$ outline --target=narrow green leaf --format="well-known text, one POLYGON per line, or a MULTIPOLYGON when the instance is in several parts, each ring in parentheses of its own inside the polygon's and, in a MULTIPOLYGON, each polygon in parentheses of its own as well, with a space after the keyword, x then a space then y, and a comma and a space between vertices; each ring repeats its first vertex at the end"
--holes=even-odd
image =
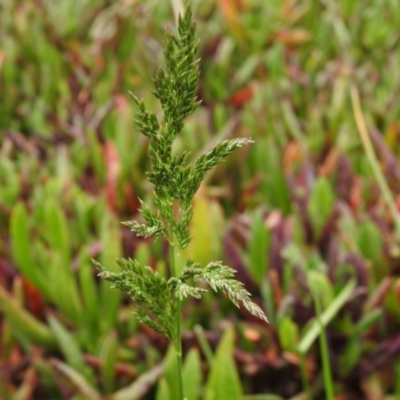
POLYGON ((322 305, 324 308, 331 304, 333 300, 334 296, 332 284, 326 274, 322 272, 312 270, 308 272, 307 281, 309 286, 315 294, 319 296, 320 300, 322 300, 322 305))
MULTIPOLYGON (((249 149, 249 162, 252 172, 260 176, 261 182, 259 193, 260 200, 258 203, 266 204, 273 209, 279 209, 284 215, 288 215, 291 209, 291 202, 289 189, 284 172, 282 156, 282 143, 279 143, 271 134, 265 137, 259 136, 256 139, 256 144, 249 149), (274 171, 274 173, 266 173, 266 171, 274 171)), ((251 129, 258 129, 254 125, 251 129)), ((282 135, 281 141, 284 140, 282 135)))
MULTIPOLYGON (((161 364, 156 366, 144 373, 134 382, 130 385, 122 389, 115 393, 111 396, 110 400, 131 400, 142 399, 144 395, 148 392, 149 388, 155 384, 162 374, 163 370, 163 365, 161 364)), ((158 400, 168 400, 170 399, 168 390, 168 386, 164 378, 159 381, 159 383, 156 398, 158 400)))
POLYGON ((96 136, 96 133, 92 131, 88 131, 87 135, 89 146, 89 156, 91 160, 91 164, 93 165, 95 170, 98 183, 101 188, 104 185, 106 173, 106 170, 103 157, 102 152, 101 146, 96 136))
MULTIPOLYGON (((169 400, 179 399, 179 391, 178 380, 176 374, 177 369, 175 348, 171 344, 164 359, 164 377, 168 388, 169 400)), ((163 388, 163 393, 165 393, 164 390, 163 388)))
POLYGON ((382 235, 380 231, 375 224, 370 221, 368 221, 360 226, 358 241, 359 248, 364 257, 370 260, 375 263, 379 262, 379 258, 381 257, 382 247, 382 235))
POLYGON ((286 315, 279 322, 278 330, 279 340, 280 344, 284 350, 290 351, 294 351, 298 342, 299 335, 299 331, 297 326, 290 317, 286 315))
POLYGON ((51 247, 60 251, 64 258, 67 263, 70 259, 70 253, 69 232, 68 224, 64 213, 60 207, 54 200, 51 199, 46 201, 45 213, 44 217, 45 217, 46 230, 45 231, 47 239, 51 247))
POLYGON ((99 392, 91 385, 83 375, 67 364, 58 360, 52 359, 51 363, 54 369, 65 377, 71 382, 78 392, 80 394, 84 397, 85 400, 101 400, 101 396, 99 392))
POLYGON ((9 159, 3 158, 0 162, 0 203, 8 207, 12 207, 13 205, 18 199, 21 188, 21 184, 16 169, 16 164, 9 159))
POLYGON ((43 286, 43 281, 38 268, 35 268, 35 263, 31 254, 31 240, 29 230, 29 216, 23 203, 19 202, 14 207, 11 215, 10 226, 10 234, 13 257, 17 266, 23 275, 35 286, 40 290, 43 286))
POLYGON ((82 296, 85 311, 82 315, 85 325, 88 326, 91 332, 97 332, 99 325, 99 302, 96 284, 94 274, 94 268, 85 249, 83 249, 80 254, 80 260, 78 274, 80 292, 82 296))
POLYGON ((0 307, 6 317, 13 325, 14 329, 18 329, 22 332, 34 342, 41 344, 49 348, 56 348, 56 341, 53 333, 48 328, 48 327, 40 322, 20 306, 16 300, 11 297, 0 284, 0 307))
POLYGON ((352 294, 356 286, 356 283, 354 279, 351 279, 345 286, 325 311, 321 314, 320 323, 316 320, 314 320, 308 329, 299 343, 297 347, 298 351, 303 354, 307 353, 310 348, 320 333, 321 326, 326 327, 329 323, 337 314, 343 306, 348 300, 352 294))
POLYGON ((225 333, 218 347, 206 386, 204 400, 242 400, 242 391, 239 377, 232 354, 233 350, 234 331, 230 327, 225 333))
POLYGON ((117 359, 117 355, 118 343, 117 336, 115 330, 111 330, 105 337, 101 344, 100 354, 101 366, 101 370, 102 384, 106 393, 109 393, 113 390, 115 378, 115 363, 117 359))
MULTIPOLYGON (((101 231, 100 233, 103 249, 100 255, 100 261, 102 265, 107 266, 107 269, 113 272, 119 272, 120 269, 115 261, 121 257, 122 249, 121 249, 120 226, 119 222, 105 208, 101 225, 101 231)), ((122 293, 110 287, 110 283, 105 280, 101 280, 100 286, 102 315, 101 322, 102 331, 106 332, 114 327, 122 297, 122 293)))
POLYGON ((86 365, 84 362, 82 353, 77 342, 72 334, 52 315, 48 316, 48 320, 50 328, 54 335, 59 345, 61 350, 67 361, 70 366, 85 376, 88 370, 86 365))
POLYGON ((332 211, 333 206, 335 198, 334 193, 331 186, 329 182, 326 178, 322 177, 316 181, 311 194, 308 206, 308 212, 312 223, 317 235, 319 236, 332 211))
POLYGON ((270 235, 265 224, 261 212, 256 212, 252 219, 251 233, 249 243, 249 260, 248 264, 250 272, 252 276, 259 285, 264 278, 268 268, 268 252, 270 241, 270 235))
POLYGON ((173 399, 170 394, 169 387, 166 379, 165 378, 161 378, 158 384, 156 395, 156 400, 173 400, 173 399))
POLYGON ((64 256, 59 251, 55 250, 50 252, 48 262, 51 266, 50 274, 52 283, 51 286, 52 299, 55 304, 73 320, 78 321, 81 319, 83 313, 81 300, 78 291, 77 283, 72 271, 70 264, 66 262, 64 256))
POLYGON ((215 247, 214 245, 215 241, 211 240, 214 230, 220 230, 216 223, 221 222, 216 218, 212 218, 211 211, 211 200, 206 197, 204 192, 200 190, 195 196, 193 204, 193 216, 191 221, 190 230, 192 238, 188 246, 181 251, 184 257, 184 258, 193 260, 202 264, 206 264, 213 260, 215 255, 215 247))
POLYGON ((381 309, 372 309, 374 310, 368 311, 366 313, 357 324, 355 327, 353 335, 359 335, 364 333, 368 330, 383 317, 383 313, 381 309))
POLYGON ((214 359, 214 355, 210 345, 206 337, 203 327, 201 325, 197 325, 194 327, 194 331, 201 350, 206 359, 206 361, 210 364, 212 364, 214 359))
POLYGON ((346 344, 343 352, 340 358, 340 372, 342 376, 346 376, 353 368, 357 363, 362 353, 363 347, 359 337, 354 337, 349 339, 346 344))
POLYGON ((201 363, 200 356, 198 350, 194 348, 190 350, 186 356, 185 361, 183 368, 183 380, 185 387, 185 395, 187 400, 196 400, 200 399, 202 374, 201 373, 201 363))

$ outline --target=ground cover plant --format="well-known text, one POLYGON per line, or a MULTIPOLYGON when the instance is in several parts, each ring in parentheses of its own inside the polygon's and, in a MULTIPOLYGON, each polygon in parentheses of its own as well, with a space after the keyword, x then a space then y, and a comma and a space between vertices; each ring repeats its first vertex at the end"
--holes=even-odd
MULTIPOLYGON (((327 399, 394 399, 400 397, 399 233, 399 89, 399 4, 389 0, 368 2, 233 1, 191 2, 201 41, 198 50, 200 75, 196 95, 201 104, 189 117, 173 146, 174 152, 190 151, 193 162, 220 141, 251 137, 255 143, 237 150, 216 168, 208 172, 194 199, 190 233, 192 240, 176 259, 179 269, 186 258, 205 266, 216 259, 233 268, 255 303, 267 312, 269 324, 230 304, 229 299, 205 292, 201 301, 189 298, 182 308, 183 377, 187 399, 327 399)), ((149 139, 140 134, 130 90, 162 121, 162 108, 150 92, 158 66, 163 64, 163 28, 175 33, 181 2, 83 0, 79 2, 26 1, 0 1, 0 337, 1 399, 177 399, 175 352, 164 337, 134 319, 132 302, 100 277, 90 258, 95 258, 112 273, 121 272, 115 259, 132 258, 167 278, 170 269, 168 247, 163 241, 137 237, 118 221, 143 220, 139 198, 153 209, 153 189, 144 172, 153 168, 148 158, 149 139)))

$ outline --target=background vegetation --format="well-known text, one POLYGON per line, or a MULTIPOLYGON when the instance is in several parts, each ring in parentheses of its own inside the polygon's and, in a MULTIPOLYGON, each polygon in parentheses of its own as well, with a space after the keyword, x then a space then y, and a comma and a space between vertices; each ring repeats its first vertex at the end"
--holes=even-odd
MULTIPOLYGON (((400 399, 400 196, 400 128, 399 124, 400 58, 400 3, 394 0, 355 1, 307 0, 192 1, 200 38, 201 75, 198 95, 203 105, 189 118, 177 146, 192 151, 193 158, 219 140, 239 136, 252 137, 257 143, 234 154, 209 176, 196 196, 192 242, 185 254, 201 264, 219 258, 238 271, 237 276, 265 310, 271 323, 266 324, 210 294, 185 312, 183 341, 186 358, 184 369, 189 399, 326 399, 326 392, 318 336, 325 331, 337 399, 400 399), (316 318, 315 304, 320 306, 320 318, 316 318)), ((149 90, 162 57, 164 27, 173 30, 180 1, 98 0, 62 1, 42 0, 0 0, 0 252, 0 399, 177 399, 166 340, 138 323, 131 315, 132 305, 106 282, 98 279, 90 257, 117 269, 115 258, 130 255, 163 272, 167 267, 164 244, 137 238, 118 221, 137 219, 138 197, 146 200, 153 192, 144 175, 148 169, 147 140, 136 131, 130 89, 155 111, 158 105, 149 90)))

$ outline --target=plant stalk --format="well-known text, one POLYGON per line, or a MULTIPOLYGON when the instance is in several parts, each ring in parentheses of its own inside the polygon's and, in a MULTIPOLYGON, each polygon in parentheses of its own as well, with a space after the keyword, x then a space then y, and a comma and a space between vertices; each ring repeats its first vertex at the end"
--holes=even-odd
POLYGON ((396 383, 395 388, 395 399, 400 399, 400 360, 397 364, 395 372, 395 379, 396 383))
POLYGON ((323 382, 324 380, 325 395, 327 400, 334 400, 334 392, 332 376, 330 365, 328 346, 326 334, 325 329, 321 321, 321 308, 319 294, 317 291, 314 291, 314 300, 317 320, 320 325, 320 347, 322 362, 323 382))
POLYGON ((304 353, 299 353, 300 357, 300 365, 299 363, 301 376, 302 385, 305 396, 304 395, 305 400, 312 400, 311 390, 307 375, 306 354, 304 353))
POLYGON ((356 123, 365 152, 385 201, 392 216, 396 229, 397 234, 400 235, 400 215, 397 209, 394 198, 387 183, 380 167, 378 159, 374 151, 368 131, 363 112, 361 106, 359 94, 357 89, 354 85, 351 90, 351 97, 356 123))
MULTIPOLYGON (((176 357, 177 369, 178 386, 179 394, 179 400, 185 400, 184 393, 182 371, 182 354, 181 331, 181 301, 179 298, 175 297, 174 301, 176 301, 176 314, 175 318, 176 328, 176 335, 174 339, 174 345, 176 357)), ((173 277, 177 277, 177 269, 175 259, 175 238, 171 227, 170 232, 171 243, 170 246, 170 255, 171 273, 173 277)))

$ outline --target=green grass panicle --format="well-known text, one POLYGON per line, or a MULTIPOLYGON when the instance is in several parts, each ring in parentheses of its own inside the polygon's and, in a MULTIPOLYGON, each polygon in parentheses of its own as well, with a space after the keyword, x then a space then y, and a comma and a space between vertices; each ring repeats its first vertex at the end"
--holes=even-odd
POLYGON ((150 141, 148 154, 151 162, 151 171, 147 172, 148 179, 153 185, 155 211, 143 202, 139 211, 145 222, 141 224, 136 221, 123 222, 140 237, 163 237, 169 242, 171 258, 171 275, 168 280, 147 266, 143 266, 137 260, 123 259, 118 262, 123 271, 114 274, 96 262, 101 277, 112 282, 113 286, 130 295, 135 304, 136 315, 140 321, 166 336, 174 345, 177 358, 179 397, 183 399, 181 334, 180 327, 181 302, 189 295, 199 299, 206 289, 193 285, 200 282, 207 282, 213 290, 225 292, 238 308, 241 302, 249 312, 267 322, 264 312, 250 300, 250 294, 244 289, 243 284, 234 279, 235 271, 219 262, 211 262, 204 268, 188 259, 179 275, 176 270, 174 255, 178 248, 183 249, 190 243, 190 224, 193 214, 193 198, 208 171, 219 164, 236 149, 252 143, 252 139, 242 138, 221 141, 203 154, 191 165, 188 161, 189 153, 175 154, 172 149, 175 138, 182 130, 185 118, 196 110, 200 103, 197 99, 196 94, 199 72, 198 61, 195 56, 199 45, 195 35, 195 27, 189 7, 183 16, 179 16, 177 37, 167 31, 164 55, 165 59, 165 68, 160 68, 154 80, 155 87, 154 94, 161 104, 163 112, 163 123, 159 122, 157 116, 147 110, 143 101, 134 97, 138 109, 136 122, 139 129, 150 141))

